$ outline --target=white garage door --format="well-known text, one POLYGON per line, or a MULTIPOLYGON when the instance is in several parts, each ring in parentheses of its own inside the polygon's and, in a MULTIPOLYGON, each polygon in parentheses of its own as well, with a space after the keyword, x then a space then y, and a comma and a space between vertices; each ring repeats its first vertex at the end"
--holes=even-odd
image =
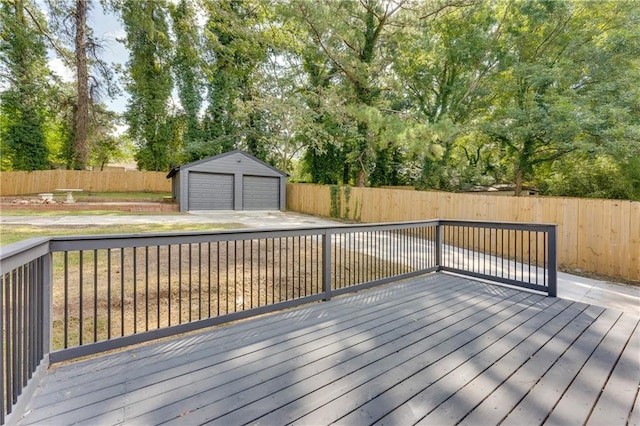
POLYGON ((234 175, 189 172, 188 205, 188 210, 233 210, 234 175))
POLYGON ((248 176, 243 176, 243 189, 242 193, 243 199, 243 210, 280 210, 280 179, 276 177, 270 177, 248 176))

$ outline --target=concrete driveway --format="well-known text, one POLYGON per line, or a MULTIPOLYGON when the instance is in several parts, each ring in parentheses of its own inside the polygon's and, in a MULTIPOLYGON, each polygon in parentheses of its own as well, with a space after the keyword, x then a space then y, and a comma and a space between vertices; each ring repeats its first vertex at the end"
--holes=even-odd
POLYGON ((238 228, 294 228, 320 226, 331 226, 337 224, 337 222, 299 213, 272 211, 193 211, 188 213, 176 214, 137 215, 105 214, 98 215, 44 216, 0 216, 0 224, 25 224, 50 227, 61 226, 85 226, 98 225, 168 223, 197 224, 239 224, 238 228))
MULTIPOLYGON (((290 212, 266 211, 194 211, 186 214, 138 215, 36 216, 0 216, 0 224, 26 224, 46 227, 67 226, 82 226, 120 224, 168 223, 231 224, 238 224, 238 228, 297 228, 321 226, 334 226, 341 223, 335 221, 308 215, 290 212)), ((640 313, 640 287, 596 280, 570 274, 558 272, 558 296, 562 298, 599 306, 640 313)))

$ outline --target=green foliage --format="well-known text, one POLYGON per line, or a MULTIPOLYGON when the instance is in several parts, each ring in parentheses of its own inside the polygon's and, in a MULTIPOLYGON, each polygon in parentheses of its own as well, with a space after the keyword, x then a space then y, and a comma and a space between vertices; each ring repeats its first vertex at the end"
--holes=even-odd
POLYGON ((167 13, 166 2, 159 0, 142 0, 134 2, 122 1, 117 4, 127 34, 125 44, 130 49, 130 58, 127 64, 127 80, 126 87, 130 97, 127 110, 124 116, 129 126, 129 135, 138 148, 135 157, 139 168, 143 170, 165 171, 169 169, 170 164, 175 164, 174 157, 178 152, 173 132, 176 120, 171 117, 167 108, 173 85, 169 66, 172 49, 166 17, 167 13))
POLYGON ((349 219, 350 209, 350 205, 351 187, 347 185, 343 188, 344 202, 344 210, 343 219, 347 220, 349 219))
MULTIPOLYGON (((171 166, 240 147, 291 174, 293 178, 334 185, 404 185, 454 191, 498 183, 535 184, 546 194, 638 198, 640 143, 640 11, 636 1, 533 0, 509 2, 467 1, 326 1, 208 0, 150 1, 103 0, 119 14, 127 33, 124 43, 131 53, 123 77, 130 103, 124 117, 129 127, 127 139, 112 137, 115 118, 91 102, 89 133, 90 162, 99 165, 124 153, 132 143, 140 168, 165 171, 171 166)), ((2 169, 74 165, 77 93, 74 83, 47 80, 45 41, 62 42, 58 54, 73 62, 72 41, 61 27, 74 2, 47 2, 51 31, 31 0, 2 2, 2 74, 9 76, 1 94, 0 139, 2 169), (33 19, 17 15, 27 6, 33 19)), ((90 58, 89 69, 94 75, 99 61, 90 58)), ((352 212, 336 210, 337 217, 348 217, 352 212)))
POLYGON ((384 154, 377 161, 378 153, 387 150, 395 141, 391 134, 396 129, 391 118, 395 113, 387 109, 387 102, 382 96, 382 73, 390 65, 391 57, 383 46, 393 43, 394 32, 387 29, 395 23, 397 8, 385 8, 380 1, 372 0, 361 2, 328 2, 316 4, 311 7, 305 2, 293 2, 288 12, 291 19, 299 23, 309 41, 303 49, 303 66, 310 83, 306 94, 308 107, 313 110, 313 118, 309 123, 309 133, 317 135, 329 135, 333 140, 314 138, 311 143, 313 152, 306 157, 312 170, 318 167, 319 163, 328 163, 337 160, 343 165, 342 174, 335 169, 328 175, 323 173, 323 179, 348 183, 352 181, 360 185, 370 182, 373 169, 386 169, 384 154), (324 107, 327 100, 332 104, 331 108, 324 107), (343 19, 334 19, 337 15, 343 19), (339 156, 333 159, 330 155, 339 156))
POLYGON ((337 219, 348 220, 354 220, 359 221, 361 214, 361 201, 357 199, 354 202, 354 211, 352 217, 350 208, 352 187, 348 185, 343 186, 337 185, 329 185, 330 194, 330 216, 337 219))
POLYGON ((172 65, 174 77, 182 110, 181 118, 185 125, 184 131, 181 136, 186 150, 201 145, 203 137, 201 125, 198 119, 203 102, 204 82, 202 61, 199 54, 202 50, 201 37, 196 18, 196 11, 193 4, 185 0, 181 0, 178 4, 170 4, 169 8, 172 24, 173 33, 175 37, 175 51, 172 65))
MULTIPOLYGON (((638 51, 638 36, 626 37, 626 44, 615 43, 616 48, 612 49, 607 40, 623 28, 639 30, 638 15, 631 3, 603 2, 597 5, 587 2, 520 2, 505 10, 506 19, 504 36, 500 39, 502 56, 498 71, 492 76, 492 87, 495 94, 492 111, 485 118, 480 128, 493 141, 499 143, 512 162, 512 171, 517 187, 534 177, 536 166, 555 161, 575 151, 590 151, 607 139, 612 143, 616 138, 606 137, 621 131, 616 120, 606 118, 619 109, 620 100, 604 94, 615 86, 615 94, 627 90, 634 91, 634 85, 628 84, 625 74, 632 70, 638 51)), ((631 120, 627 114, 619 114, 627 126, 631 120)))
POLYGON ((250 1, 228 0, 203 0, 203 6, 208 18, 204 27, 203 53, 207 65, 205 69, 207 105, 202 125, 204 134, 202 143, 188 151, 192 159, 224 152, 240 146, 244 140, 249 151, 265 160, 265 153, 260 150, 260 138, 261 116, 259 111, 242 111, 244 102, 251 102, 255 94, 251 78, 258 64, 264 57, 264 49, 258 28, 259 24, 254 4, 250 1), (241 117, 243 112, 247 112, 242 121, 241 117))
POLYGON ((101 170, 111 161, 125 161, 132 156, 132 149, 131 142, 126 135, 122 135, 116 136, 116 130, 115 125, 118 121, 115 113, 105 110, 102 106, 96 105, 93 109, 94 116, 92 120, 92 125, 90 129, 91 139, 90 154, 91 152, 91 163, 97 168, 101 170))
POLYGON ((606 198, 640 200, 640 160, 637 158, 625 164, 619 164, 612 158, 608 156, 598 156, 594 158, 583 156, 574 156, 559 162, 553 173, 541 185, 544 193, 561 196, 592 198, 606 198))
POLYGON ((3 169, 24 170, 38 170, 48 168, 48 153, 45 137, 45 112, 43 108, 46 83, 46 51, 42 36, 37 30, 31 20, 26 17, 25 7, 30 6, 29 0, 17 0, 13 2, 3 2, 0 6, 0 56, 2 72, 10 77, 0 95, 0 108, 3 118, 0 122, 0 136, 3 161, 2 165, 3 169))
POLYGON ((341 187, 338 185, 332 185, 329 187, 330 193, 330 216, 334 218, 340 218, 342 210, 342 200, 341 187))

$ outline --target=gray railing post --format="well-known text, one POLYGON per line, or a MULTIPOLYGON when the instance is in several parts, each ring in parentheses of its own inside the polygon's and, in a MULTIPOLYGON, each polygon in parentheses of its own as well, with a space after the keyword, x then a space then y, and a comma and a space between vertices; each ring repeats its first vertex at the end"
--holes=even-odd
POLYGON ((439 271, 442 266, 441 262, 442 258, 442 238, 441 234, 442 226, 439 220, 436 225, 435 240, 435 262, 439 271))
POLYGON ((549 255, 548 266, 549 272, 548 295, 551 297, 557 297, 557 225, 553 225, 549 227, 548 234, 549 234, 548 243, 549 247, 548 249, 549 255))
POLYGON ((331 234, 329 229, 326 229, 323 234, 322 262, 322 269, 323 273, 322 275, 324 295, 324 300, 327 301, 331 299, 331 234))
POLYGON ((42 327, 42 354, 44 357, 46 365, 48 362, 48 355, 51 351, 52 337, 52 330, 53 326, 52 321, 52 315, 53 303, 52 299, 53 265, 52 259, 53 255, 50 250, 49 253, 43 256, 41 265, 42 269, 41 274, 42 280, 41 284, 42 288, 40 289, 42 296, 42 324, 38 326, 42 327))

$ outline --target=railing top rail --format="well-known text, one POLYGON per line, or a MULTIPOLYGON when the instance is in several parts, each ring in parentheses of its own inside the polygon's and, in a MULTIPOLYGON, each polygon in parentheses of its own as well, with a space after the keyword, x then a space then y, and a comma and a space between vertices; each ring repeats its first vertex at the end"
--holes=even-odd
POLYGON ((317 235, 322 233, 322 228, 304 228, 292 229, 249 229, 202 231, 191 231, 156 233, 123 234, 91 235, 52 237, 51 248, 52 252, 68 250, 99 249, 135 247, 162 245, 185 244, 244 240, 266 238, 317 235))
POLYGON ((477 220, 467 220, 445 219, 441 219, 437 222, 442 225, 449 225, 470 226, 488 228, 510 229, 517 230, 538 230, 542 231, 557 227, 557 225, 552 223, 542 223, 520 222, 485 221, 477 220))
POLYGON ((408 229, 423 226, 437 226, 440 222, 436 218, 436 220, 413 221, 393 222, 370 223, 362 224, 350 224, 342 226, 332 227, 325 227, 333 233, 354 232, 373 230, 408 229))
POLYGON ((0 246, 0 273, 4 273, 27 263, 49 253, 51 237, 35 237, 26 240, 17 242, 6 246, 0 246))
POLYGON ((427 221, 414 221, 391 223, 357 224, 339 224, 328 226, 322 226, 291 228, 258 228, 227 230, 199 231, 180 231, 153 233, 119 234, 83 235, 67 236, 56 236, 51 238, 51 248, 53 252, 57 251, 87 249, 98 249, 176 244, 203 243, 209 242, 242 240, 279 237, 289 237, 313 235, 317 235, 327 232, 336 233, 353 231, 395 229, 409 228, 421 225, 428 226, 434 226, 438 224, 438 220, 429 220, 427 221))

